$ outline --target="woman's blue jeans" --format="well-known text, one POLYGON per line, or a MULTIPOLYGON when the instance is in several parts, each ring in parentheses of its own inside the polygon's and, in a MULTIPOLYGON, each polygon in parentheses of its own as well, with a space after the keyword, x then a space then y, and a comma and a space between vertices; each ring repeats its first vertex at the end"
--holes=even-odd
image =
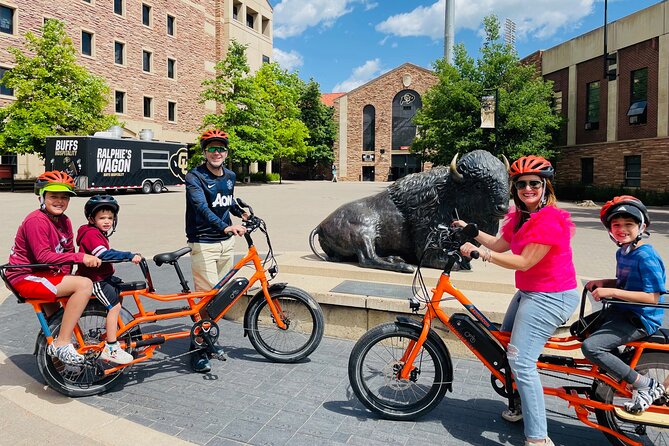
POLYGON ((559 326, 565 323, 575 310, 579 302, 579 296, 576 289, 563 292, 549 293, 518 291, 514 296, 505 316, 501 331, 512 331, 507 354, 521 400, 524 424, 524 432, 527 439, 534 440, 547 438, 547 425, 543 389, 536 364, 545 344, 559 326))

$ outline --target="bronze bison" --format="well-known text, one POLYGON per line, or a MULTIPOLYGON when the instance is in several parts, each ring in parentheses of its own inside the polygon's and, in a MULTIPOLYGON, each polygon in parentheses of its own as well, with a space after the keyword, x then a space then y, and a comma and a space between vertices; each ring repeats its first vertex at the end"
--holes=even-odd
MULTIPOLYGON (((333 261, 358 261, 360 266, 402 272, 413 272, 414 268, 410 263, 416 264, 422 256, 429 232, 439 224, 448 224, 458 215, 460 219, 474 223, 487 233, 497 234, 500 218, 508 211, 509 195, 508 161, 502 161, 486 151, 478 150, 465 154, 458 163, 456 154, 449 167, 436 167, 428 171, 409 175, 393 183, 383 192, 341 206, 324 219, 310 234, 310 245, 315 254, 324 260, 333 261), (327 257, 317 252, 313 242, 316 236, 327 257)), ((431 251, 424 254, 423 265, 436 268, 443 267, 443 253, 431 251)))

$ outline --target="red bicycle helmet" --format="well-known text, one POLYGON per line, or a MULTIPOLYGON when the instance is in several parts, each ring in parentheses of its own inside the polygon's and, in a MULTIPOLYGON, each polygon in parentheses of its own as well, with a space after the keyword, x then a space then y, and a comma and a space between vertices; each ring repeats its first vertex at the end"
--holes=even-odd
POLYGON ((539 156, 530 155, 528 156, 522 157, 517 160, 510 166, 509 174, 512 180, 514 180, 523 175, 531 174, 539 176, 543 178, 552 179, 554 175, 554 170, 550 162, 539 156))
POLYGON ((201 135, 200 140, 200 144, 202 149, 206 149, 207 145, 215 141, 222 142, 227 149, 228 145, 228 134, 225 132, 218 129, 211 129, 206 131, 201 135))
POLYGON ((627 195, 615 197, 603 205, 600 211, 600 220, 607 229, 610 229, 610 222, 614 216, 622 214, 629 214, 647 227, 650 225, 650 218, 646 207, 640 200, 633 196, 627 195))
POLYGON ((74 188, 75 187, 73 178, 67 173, 56 170, 46 172, 38 176, 34 185, 34 191, 36 195, 43 196, 46 191, 59 192, 66 192, 75 195, 74 188))

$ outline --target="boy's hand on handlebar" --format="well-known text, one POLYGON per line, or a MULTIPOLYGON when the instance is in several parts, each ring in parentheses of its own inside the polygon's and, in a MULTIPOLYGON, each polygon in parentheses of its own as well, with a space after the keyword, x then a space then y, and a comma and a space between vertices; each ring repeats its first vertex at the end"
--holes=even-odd
POLYGON ((595 289, 604 287, 604 281, 600 279, 597 280, 593 280, 589 281, 585 284, 585 288, 592 293, 595 289))
POLYGON ((101 259, 95 256, 88 254, 84 254, 83 263, 86 267, 91 267, 89 268, 98 267, 101 265, 102 261, 101 259))
POLYGON ((247 230, 245 226, 236 224, 226 227, 224 231, 225 233, 229 233, 237 236, 241 236, 245 234, 247 230))
POLYGON ((141 254, 136 254, 132 257, 131 262, 134 264, 138 264, 141 262, 142 258, 141 254))
POLYGON ((615 297, 616 293, 619 290, 615 288, 597 287, 591 291, 593 298, 597 301, 604 299, 611 298, 615 297))

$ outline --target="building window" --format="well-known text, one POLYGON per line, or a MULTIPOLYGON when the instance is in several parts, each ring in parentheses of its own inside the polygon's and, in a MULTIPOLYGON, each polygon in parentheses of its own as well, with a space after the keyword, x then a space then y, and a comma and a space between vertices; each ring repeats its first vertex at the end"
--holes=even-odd
POLYGON ((167 77, 171 79, 175 79, 176 75, 176 60, 174 59, 168 58, 167 61, 167 77))
MULTIPOLYGON (((415 90, 403 90, 395 95, 392 104, 392 139, 391 146, 392 150, 408 150, 416 137, 417 129, 416 125, 413 121, 414 116, 418 110, 422 107, 422 98, 415 90)), ((398 176, 393 179, 398 179, 398 176)))
POLYGON ((371 105, 366 105, 363 109, 363 151, 375 151, 375 107, 371 105))
POLYGON ((647 121, 647 96, 648 74, 648 70, 647 68, 631 71, 630 100, 630 106, 627 113, 630 125, 645 124, 647 121))
POLYGON ((114 45, 115 49, 114 58, 115 64, 122 65, 124 65, 125 61, 125 44, 121 42, 115 41, 114 45))
POLYGON ((13 96, 14 94, 13 89, 10 88, 6 86, 5 85, 2 81, 4 77, 4 75, 11 69, 3 67, 0 67, 0 95, 9 96, 13 96))
POLYGON ((175 17, 171 16, 172 15, 167 15, 167 34, 171 36, 175 36, 175 17))
POLYGON ((146 118, 150 118, 153 116, 153 112, 152 108, 153 104, 153 98, 144 96, 143 101, 143 116, 146 118))
POLYGON ((151 51, 143 50, 143 71, 149 73, 152 71, 152 55, 151 51))
POLYGON ((587 111, 585 127, 586 130, 594 130, 599 128, 600 102, 600 81, 596 81, 587 84, 586 99, 586 113, 587 111))
POLYGON ((142 4, 142 21, 143 25, 147 26, 151 26, 151 6, 146 4, 142 4))
POLYGON ((553 94, 553 98, 552 105, 553 109, 556 114, 561 114, 562 112, 562 91, 554 91, 553 94))
POLYGON ((8 34, 14 34, 15 9, 4 5, 0 5, 0 32, 8 34))
POLYGON ((625 187, 640 187, 641 173, 641 156, 637 155, 632 156, 624 156, 625 171, 624 176, 625 174, 624 183, 625 187))
POLYGON ((168 101, 168 121, 171 122, 175 122, 176 120, 176 102, 170 101, 168 101))
POLYGON ((584 185, 592 185, 594 181, 594 158, 581 158, 581 183, 584 185))
POLYGON ((118 15, 123 15, 124 13, 124 0, 114 0, 113 5, 114 13, 118 15))
POLYGON ((253 15, 249 13, 247 13, 246 16, 246 26, 253 29, 254 27, 254 19, 255 19, 253 15))
POLYGON ((126 93, 122 91, 115 91, 115 112, 121 114, 125 113, 125 109, 126 93))
POLYGON ((270 19, 263 16, 262 18, 262 22, 261 31, 263 35, 268 36, 270 35, 270 19))
POLYGON ((269 56, 263 55, 262 58, 262 62, 265 63, 270 63, 270 58, 269 56))
POLYGON ((89 56, 93 57, 93 34, 86 31, 82 31, 81 36, 82 41, 81 44, 81 51, 83 55, 89 56))

